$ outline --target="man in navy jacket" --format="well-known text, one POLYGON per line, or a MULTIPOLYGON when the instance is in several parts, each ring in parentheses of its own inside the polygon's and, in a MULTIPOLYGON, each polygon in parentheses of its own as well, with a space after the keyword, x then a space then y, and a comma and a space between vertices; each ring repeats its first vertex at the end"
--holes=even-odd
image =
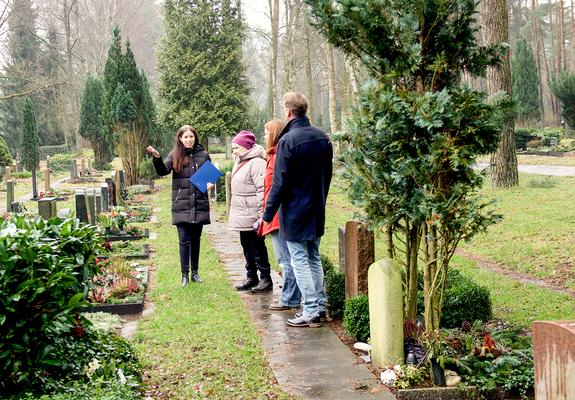
POLYGON ((295 276, 303 298, 303 311, 287 321, 288 325, 300 327, 320 327, 321 318, 325 318, 325 303, 326 299, 323 283, 323 272, 319 252, 320 237, 324 234, 326 200, 332 175, 332 163, 333 149, 329 138, 322 130, 311 125, 307 115, 307 99, 302 94, 290 92, 285 94, 283 98, 284 113, 288 122, 281 134, 277 149, 272 186, 267 201, 262 220, 270 222, 279 208, 280 233, 287 243, 295 276))

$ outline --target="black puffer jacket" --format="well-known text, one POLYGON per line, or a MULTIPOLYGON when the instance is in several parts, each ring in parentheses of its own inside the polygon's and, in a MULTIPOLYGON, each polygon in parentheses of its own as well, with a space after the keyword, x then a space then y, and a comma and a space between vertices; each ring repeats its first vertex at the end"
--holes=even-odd
POLYGON ((196 188, 189 180, 189 179, 206 160, 210 160, 209 155, 199 143, 198 145, 188 152, 190 158, 188 164, 179 173, 173 170, 172 151, 167 157, 165 161, 161 158, 153 158, 154 167, 158 175, 162 176, 167 175, 172 171, 172 224, 187 223, 206 224, 210 224, 210 216, 208 192, 203 193, 196 188))

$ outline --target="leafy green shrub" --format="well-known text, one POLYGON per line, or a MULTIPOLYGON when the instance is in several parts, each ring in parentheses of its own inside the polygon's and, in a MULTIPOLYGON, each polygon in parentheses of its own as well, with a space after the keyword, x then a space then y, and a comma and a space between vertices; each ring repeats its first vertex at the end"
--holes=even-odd
POLYGON ((219 168, 222 173, 222 175, 218 180, 216 183, 216 187, 217 193, 216 201, 219 203, 225 203, 226 201, 226 192, 225 177, 227 172, 231 172, 232 168, 233 170, 233 165, 227 165, 219 168))
MULTIPOLYGON (((116 399, 120 400, 141 399, 141 367, 130 344, 116 333, 104 332, 88 329, 81 338, 68 335, 57 337, 51 350, 55 364, 45 367, 41 377, 43 386, 32 388, 26 388, 26 399, 37 399, 40 394, 42 399, 58 400, 71 399, 116 399)), ((21 399, 24 395, 19 395, 15 398, 21 399)))
MULTIPOLYGON (((476 321, 474 320, 487 321, 492 317, 492 307, 489 290, 484 287, 477 284, 470 279, 464 276, 456 269, 450 268, 447 273, 446 286, 440 324, 441 328, 453 328, 460 327, 464 321, 476 321)), ((418 310, 424 310, 423 299, 423 278, 419 276, 418 310)))
POLYGON ((128 187, 127 188, 127 193, 129 198, 131 198, 136 195, 143 194, 149 194, 153 192, 153 188, 148 185, 133 185, 128 187))
POLYGON ((111 163, 105 163, 100 166, 99 170, 104 171, 111 171, 113 168, 111 163))
POLYGON ((532 133, 534 132, 530 129, 520 128, 515 130, 516 147, 517 149, 526 150, 528 146, 526 145, 531 141, 537 139, 537 136, 532 133))
POLYGON ((11 173, 12 178, 19 179, 26 179, 31 178, 32 175, 31 172, 27 171, 24 171, 20 172, 15 172, 11 173))
POLYGON ((46 160, 48 156, 52 157, 57 154, 64 154, 69 152, 70 150, 69 146, 65 144, 61 144, 63 145, 41 146, 38 148, 39 152, 39 156, 41 160, 46 160))
POLYGON ((335 272, 335 267, 333 263, 329 257, 325 255, 321 254, 320 253, 320 258, 324 275, 325 276, 326 276, 335 272))
POLYGON ((215 144, 211 144, 209 147, 209 152, 212 154, 225 154, 226 152, 226 147, 225 145, 215 144))
POLYGON ((7 144, 4 139, 0 136, 0 166, 4 166, 11 165, 13 161, 7 144))
POLYGON ((536 139, 534 140, 530 140, 527 144, 527 148, 535 149, 539 149, 537 148, 541 147, 541 141, 540 139, 536 139))
POLYGON ((367 341, 370 337, 369 314, 369 304, 368 295, 362 294, 346 300, 343 321, 343 326, 347 334, 354 337, 359 341, 367 341))
POLYGON ((345 274, 343 273, 335 271, 325 276, 326 282, 326 294, 327 300, 326 309, 329 316, 333 319, 340 320, 343 318, 345 306, 345 274))
POLYGON ((43 386, 46 378, 44 371, 61 361, 53 350, 58 339, 83 334, 83 319, 78 316, 88 289, 89 281, 99 271, 94 260, 102 241, 91 226, 81 224, 74 219, 53 218, 49 220, 31 219, 21 215, 14 215, 0 221, 0 264, 2 268, 0 275, 0 335, 3 339, 0 343, 0 392, 8 393, 16 387, 30 387, 43 386))
POLYGON ((144 158, 140 163, 138 168, 138 172, 140 179, 149 180, 154 180, 159 178, 154 167, 153 162, 151 158, 144 158))
POLYGON ((71 168, 72 159, 76 159, 74 155, 66 153, 60 153, 53 155, 50 159, 50 170, 55 173, 69 172, 71 168))

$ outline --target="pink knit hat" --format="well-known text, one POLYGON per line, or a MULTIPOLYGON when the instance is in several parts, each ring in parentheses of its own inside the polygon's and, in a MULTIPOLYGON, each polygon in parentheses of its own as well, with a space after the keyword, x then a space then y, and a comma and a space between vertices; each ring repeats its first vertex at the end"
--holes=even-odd
POLYGON ((235 143, 249 150, 250 149, 255 145, 256 141, 255 135, 251 132, 250 131, 242 130, 232 139, 232 143, 235 143))

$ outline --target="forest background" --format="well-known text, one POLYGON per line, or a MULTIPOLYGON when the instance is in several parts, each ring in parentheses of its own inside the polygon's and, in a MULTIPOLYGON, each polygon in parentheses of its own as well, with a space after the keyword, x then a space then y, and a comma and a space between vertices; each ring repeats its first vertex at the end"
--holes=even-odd
MULTIPOLYGON (((21 116, 17 105, 21 98, 31 95, 37 96, 36 115, 40 146, 65 145, 71 149, 90 145, 79 134, 81 99, 88 76, 102 76, 113 37, 113 26, 120 27, 124 48, 128 41, 137 65, 148 79, 152 96, 158 103, 158 73, 157 50, 165 34, 164 19, 162 15, 163 2, 155 0, 3 0, 0 4, 0 135, 6 141, 13 156, 21 149, 21 116)), ((304 2, 300 0, 259 0, 234 3, 241 8, 246 26, 243 44, 243 59, 249 84, 249 97, 244 125, 261 134, 263 122, 274 116, 281 117, 280 98, 285 91, 296 90, 307 94, 310 101, 309 114, 313 122, 329 132, 339 131, 345 123, 362 84, 367 76, 359 60, 350 58, 334 48, 310 25, 304 2)), ((574 2, 552 1, 541 3, 536 0, 507 1, 508 25, 513 75, 517 76, 523 71, 534 70, 536 75, 528 77, 538 92, 528 100, 519 103, 530 109, 517 112, 516 126, 562 126, 560 103, 550 89, 553 80, 563 72, 575 70, 575 56, 571 48, 575 38, 574 2), (516 55, 526 49, 533 56, 519 59, 516 55)), ((476 89, 488 90, 487 79, 470 79, 466 81, 476 89)), ((489 19, 492 8, 482 8, 478 21, 489 19)), ((161 132, 171 143, 172 129, 161 132)), ((480 43, 485 35, 480 31, 477 39, 480 43)), ((219 139, 225 144, 225 136, 219 139)))

